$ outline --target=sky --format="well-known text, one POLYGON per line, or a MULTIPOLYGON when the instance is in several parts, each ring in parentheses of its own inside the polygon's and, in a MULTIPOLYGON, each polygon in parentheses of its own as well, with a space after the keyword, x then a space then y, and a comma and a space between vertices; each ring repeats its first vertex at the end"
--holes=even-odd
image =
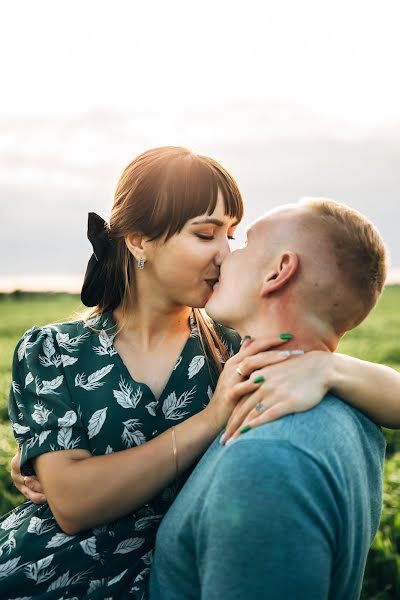
POLYGON ((183 145, 219 160, 236 177, 247 204, 244 225, 269 208, 305 195, 327 195, 355 207, 376 222, 389 247, 394 268, 400 267, 397 225, 400 220, 400 39, 397 33, 400 13, 397 1, 374 2, 353 0, 329 2, 318 0, 263 2, 226 0, 134 2, 130 1, 17 1, 0 3, 0 217, 3 225, 0 246, 0 289, 41 286, 78 288, 90 251, 85 235, 87 211, 94 210, 108 217, 117 180, 124 166, 138 153, 158 145, 183 145))

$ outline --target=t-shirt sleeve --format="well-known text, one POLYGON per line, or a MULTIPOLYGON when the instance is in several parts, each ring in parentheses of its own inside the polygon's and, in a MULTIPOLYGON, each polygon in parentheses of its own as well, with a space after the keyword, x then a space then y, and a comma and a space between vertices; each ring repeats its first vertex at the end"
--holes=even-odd
POLYGON ((30 475, 35 473, 31 461, 35 457, 47 452, 73 448, 89 449, 88 439, 78 411, 72 399, 65 376, 63 364, 69 357, 63 356, 57 344, 54 332, 49 326, 44 328, 33 328, 27 331, 17 345, 13 358, 12 379, 9 401, 9 413, 14 435, 21 449, 21 474, 30 475))

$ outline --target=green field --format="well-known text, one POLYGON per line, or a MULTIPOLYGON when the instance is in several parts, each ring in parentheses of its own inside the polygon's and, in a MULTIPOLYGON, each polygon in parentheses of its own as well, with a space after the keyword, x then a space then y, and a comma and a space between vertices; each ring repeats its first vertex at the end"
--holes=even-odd
MULTIPOLYGON (((33 325, 42 325, 50 322, 68 320, 75 317, 83 308, 77 296, 65 294, 35 294, 15 293, 10 295, 0 295, 0 515, 4 513, 20 502, 21 498, 12 486, 9 475, 9 462, 15 448, 7 417, 7 401, 11 378, 11 365, 13 350, 22 333, 33 325)), ((384 506, 380 530, 371 551, 367 568, 363 593, 363 598, 370 600, 389 600, 400 597, 400 432, 387 432, 388 450, 387 454, 384 497, 384 506)), ((363 359, 386 364, 400 370, 400 285, 387 288, 377 307, 365 322, 355 330, 347 334, 340 344, 339 351, 363 359)))

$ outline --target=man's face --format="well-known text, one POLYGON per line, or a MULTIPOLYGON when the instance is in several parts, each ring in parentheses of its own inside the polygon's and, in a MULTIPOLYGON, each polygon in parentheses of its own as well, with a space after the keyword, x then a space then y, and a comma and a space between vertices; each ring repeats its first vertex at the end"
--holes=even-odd
POLYGON ((255 309, 260 301, 260 292, 262 283, 266 270, 268 247, 266 236, 267 223, 268 217, 264 217, 250 226, 247 232, 247 239, 243 247, 226 256, 221 265, 219 282, 214 286, 212 295, 205 306, 207 314, 216 321, 226 326, 234 328, 255 309))

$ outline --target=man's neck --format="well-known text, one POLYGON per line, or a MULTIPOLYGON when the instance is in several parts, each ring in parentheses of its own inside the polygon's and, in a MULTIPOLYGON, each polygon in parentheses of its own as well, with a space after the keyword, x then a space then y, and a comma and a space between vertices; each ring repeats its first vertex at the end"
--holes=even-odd
POLYGON ((278 337, 284 333, 289 333, 294 337, 284 344, 284 350, 300 349, 305 351, 318 350, 333 352, 336 349, 338 340, 334 334, 331 327, 315 317, 311 314, 302 314, 298 311, 276 307, 276 310, 265 310, 257 314, 249 315, 240 323, 239 322, 235 328, 242 337, 248 335, 253 338, 266 337, 278 337))

